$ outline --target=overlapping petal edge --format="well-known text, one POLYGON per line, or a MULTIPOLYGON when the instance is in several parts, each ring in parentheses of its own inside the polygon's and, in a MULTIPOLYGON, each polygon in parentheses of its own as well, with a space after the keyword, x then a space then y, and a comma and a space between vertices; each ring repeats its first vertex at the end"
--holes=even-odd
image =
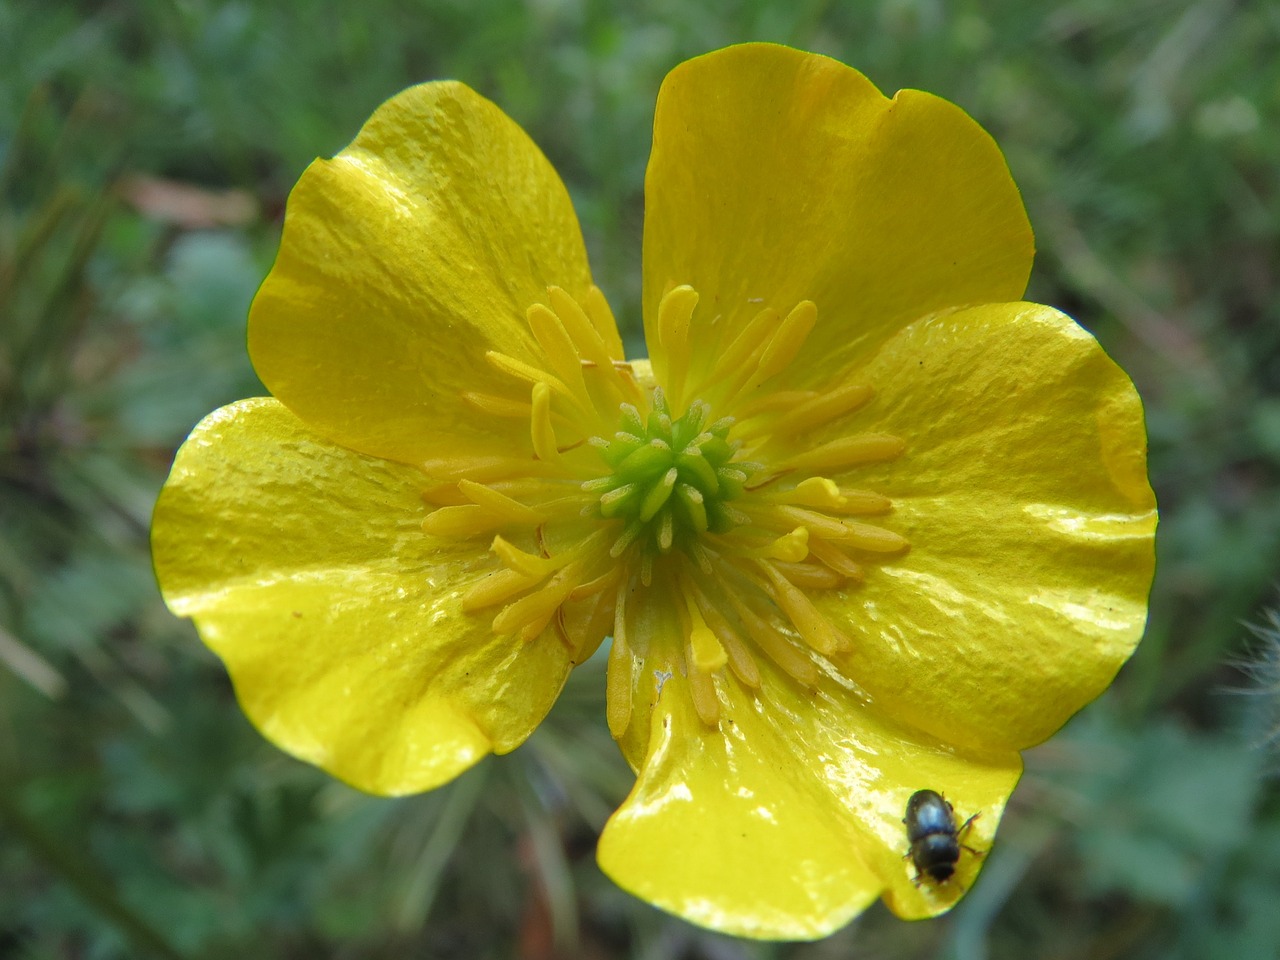
MULTIPOLYGON (((809 687, 763 660, 758 692, 717 679, 718 729, 695 713, 680 662, 630 652, 636 716, 620 743, 639 780, 601 838, 600 863, 624 888, 696 923, 745 936, 798 939, 825 936, 879 895, 906 918, 945 911, 972 882, 981 862, 968 856, 948 886, 913 885, 900 816, 911 791, 938 788, 974 823, 968 843, 985 851, 1021 769, 1018 750, 1044 738, 1106 686, 1141 636, 1153 563, 1154 500, 1147 484, 1141 406, 1128 380, 1076 324, 1050 309, 1018 302, 1031 264, 1031 237, 1017 192, 994 143, 955 106, 909 90, 889 101, 850 67, 786 48, 747 44, 685 63, 663 85, 646 188, 645 325, 659 381, 666 375, 655 306, 672 284, 691 283, 704 299, 689 328, 694 378, 764 302, 783 312, 804 298, 818 303, 819 323, 776 391, 861 379, 876 383, 877 399, 856 418, 835 419, 806 445, 873 430, 907 438, 908 456, 859 469, 856 481, 894 501, 883 527, 911 541, 910 552, 816 603, 857 645, 842 657, 809 656, 818 677, 809 687)), ((536 149, 493 105, 455 84, 426 84, 386 104, 346 152, 310 170, 293 194, 280 259, 255 303, 249 336, 255 364, 277 398, 219 410, 191 436, 157 509, 155 558, 167 599, 226 660, 249 716, 281 746, 366 789, 399 793, 443 782, 490 749, 513 749, 551 704, 571 657, 548 636, 514 658, 455 606, 486 558, 422 538, 412 518, 423 462, 442 446, 530 455, 530 438, 455 402, 495 377, 477 358, 491 345, 531 362, 537 354, 522 312, 555 283, 582 299, 591 282, 565 190, 536 149)))

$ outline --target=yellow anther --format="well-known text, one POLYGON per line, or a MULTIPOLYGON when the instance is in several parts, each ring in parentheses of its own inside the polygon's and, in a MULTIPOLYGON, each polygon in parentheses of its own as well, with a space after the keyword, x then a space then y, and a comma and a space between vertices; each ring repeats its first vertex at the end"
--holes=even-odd
POLYGON ((892 501, 888 498, 874 492, 842 488, 840 492, 843 502, 839 507, 832 507, 833 511, 845 514, 870 515, 888 513, 892 508, 892 501))
POLYGON ((522 551, 500 536, 495 536, 490 549, 496 554, 506 567, 526 577, 540 579, 546 577, 559 566, 553 559, 539 556, 522 551))
POLYGON ((714 633, 708 626, 694 598, 689 591, 685 589, 683 598, 689 619, 688 628, 688 642, 692 657, 692 662, 697 669, 706 673, 714 672, 724 666, 727 661, 727 654, 714 633))
POLYGON ((490 574, 475 584, 462 596, 462 608, 464 612, 472 612, 504 601, 535 586, 541 580, 540 576, 530 576, 514 569, 500 569, 490 574))
POLYGON ((553 426, 551 420, 551 389, 546 382, 540 381, 534 384, 532 390, 532 403, 530 420, 531 428, 531 437, 535 453, 539 459, 551 462, 559 458, 553 426))
POLYGON ((690 670, 687 679, 691 697, 695 710, 704 724, 713 728, 718 727, 720 716, 720 702, 717 695, 713 678, 710 674, 696 670, 690 670))
POLYGON ((622 567, 613 564, 605 573, 576 587, 569 597, 570 602, 575 602, 599 594, 615 585, 622 574, 622 567))
POLYGON ((490 365, 502 372, 521 380, 534 384, 541 382, 549 385, 551 389, 568 399, 575 399, 563 381, 553 375, 530 364, 497 351, 487 351, 485 356, 490 365))
POLYGON ((807 478, 791 490, 778 494, 778 500, 799 505, 825 509, 836 509, 844 505, 845 499, 836 483, 828 478, 815 476, 807 478))
POLYGON ((484 507, 474 504, 440 507, 426 516, 422 522, 422 530, 429 535, 446 538, 463 538, 494 529, 502 525, 504 521, 502 517, 484 507))
POLYGON ((612 370, 612 358, 606 345, 596 327, 582 307, 567 291, 557 286, 550 286, 547 290, 551 308, 563 324, 581 356, 603 370, 612 370))
POLYGON ((519 633, 525 640, 530 640, 543 630, 557 608, 563 603, 577 584, 572 574, 572 568, 565 568, 544 586, 530 594, 508 605, 494 619, 491 626, 498 635, 513 635, 519 633))
POLYGON ((593 284, 588 291, 583 305, 590 321, 604 343, 607 351, 613 359, 621 362, 624 358, 624 350, 615 318, 602 291, 593 284))
POLYGON ((719 382, 742 383, 740 375, 749 376, 756 364, 751 361, 765 348, 770 331, 776 328, 780 314, 772 308, 764 308, 759 311, 740 331, 730 344, 717 358, 712 374, 704 382, 709 386, 719 382))
POLYGON ((846 578, 827 566, 815 563, 795 563, 775 559, 774 564, 787 580, 803 590, 822 590, 836 588, 846 578))
POLYGON ((817 610, 804 592, 789 581, 770 563, 761 561, 759 565, 769 579, 773 588, 771 592, 774 599, 787 615, 796 629, 809 645, 826 656, 834 655, 847 645, 839 633, 827 619, 817 610))
POLYGON ((805 300, 797 304, 783 320, 766 347, 760 359, 757 372, 750 383, 761 383, 777 374, 787 367, 798 353, 815 325, 817 317, 816 305, 811 301, 805 300))
POLYGON ((744 684, 753 689, 758 689, 760 685, 760 675, 758 666, 742 639, 716 607, 695 587, 696 602, 708 625, 713 631, 725 651, 730 669, 744 684))
POLYGON ((852 560, 836 546, 820 538, 811 538, 809 546, 810 553, 829 568, 844 578, 861 582, 865 575, 865 570, 862 565, 852 560))
POLYGON ((805 471, 835 472, 862 464, 891 461, 898 458, 905 450, 905 443, 899 438, 889 434, 868 434, 842 437, 819 446, 799 453, 778 463, 777 467, 805 471))
POLYGON ((686 284, 672 288, 662 297, 658 309, 657 332, 662 351, 659 356, 665 363, 665 373, 660 370, 672 409, 677 414, 683 412, 683 397, 690 356, 689 334, 692 315, 699 299, 697 292, 686 284))
POLYGON ((778 538, 768 545, 764 554, 768 558, 796 563, 803 561, 808 556, 809 530, 803 526, 798 526, 786 535, 778 538))
POLYGON ((536 510, 488 486, 464 478, 458 484, 459 491, 473 503, 486 508, 506 520, 511 522, 535 525, 544 521, 545 517, 536 510))
POLYGON ((614 611, 613 641, 608 660, 606 676, 606 717, 609 730, 615 739, 620 740, 630 725, 634 682, 634 659, 629 649, 626 601, 630 585, 625 577, 618 585, 614 611))
POLYGON ((845 385, 819 394, 813 398, 795 407, 768 425, 769 432, 784 437, 805 432, 839 417, 855 411, 866 405, 874 396, 875 392, 871 386, 857 383, 845 385))
POLYGON ((554 370, 570 390, 574 392, 587 407, 592 406, 583 377, 580 355, 572 339, 557 315, 544 305, 535 303, 526 312, 527 319, 536 339, 554 370))
POLYGON ((472 391, 462 392, 462 399, 482 412, 490 415, 507 418, 523 419, 528 417, 530 413, 530 404, 526 401, 510 399, 472 391))
POLYGON ((892 531, 877 526, 851 521, 841 521, 845 533, 837 541, 866 551, 878 553, 892 553, 906 549, 910 544, 904 537, 892 531))
POLYGON ((468 478, 481 483, 488 483, 515 478, 528 478, 540 476, 557 475, 559 471, 542 462, 530 460, 527 456, 518 457, 498 456, 475 457, 469 456, 454 456, 429 459, 419 464, 419 468, 427 476, 440 481, 451 480, 456 483, 459 479, 468 478))
POLYGON ((727 592, 743 625, 757 646, 780 668, 803 686, 811 689, 817 686, 819 675, 816 666, 805 653, 744 603, 735 592, 727 592))

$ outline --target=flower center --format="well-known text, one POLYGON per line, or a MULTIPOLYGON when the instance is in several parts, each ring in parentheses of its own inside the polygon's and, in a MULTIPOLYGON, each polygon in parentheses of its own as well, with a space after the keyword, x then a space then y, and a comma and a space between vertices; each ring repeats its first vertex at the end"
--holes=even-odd
POLYGON ((827 660, 837 661, 854 649, 845 626, 824 614, 816 596, 864 580, 868 566, 902 555, 908 541, 877 521, 893 509, 888 498, 848 483, 861 466, 898 459, 906 447, 899 437, 855 429, 856 416, 875 396, 872 386, 844 377, 827 389, 777 389, 775 378, 791 364, 817 320, 817 306, 805 300, 784 315, 768 307, 734 330, 703 327, 697 352, 690 337, 698 294, 685 285, 668 291, 658 307, 653 363, 626 360, 604 297, 593 287, 581 303, 554 286, 526 315, 539 352, 522 358, 491 350, 486 359, 509 380, 510 391, 463 394, 466 401, 486 415, 525 421, 532 455, 497 451, 485 458, 444 457, 422 468, 439 483, 423 493, 431 509, 422 526, 428 535, 453 539, 486 538, 497 564, 474 580, 461 598, 464 611, 492 615, 492 630, 531 643, 552 630, 580 664, 609 635, 608 721, 616 737, 629 728, 645 670, 681 670, 700 717, 713 728, 721 715, 718 684, 734 682, 762 690, 761 659, 802 687, 815 688, 827 660))
POLYGON ((623 520, 624 529, 609 551, 615 558, 634 545, 647 553, 668 554, 676 547, 691 553, 700 534, 729 532, 741 520, 727 504, 742 495, 749 473, 757 465, 736 463, 733 458, 742 443, 728 439, 735 420, 729 416, 710 423, 710 405, 696 400, 683 415, 674 420, 662 389, 656 388, 652 400, 652 408, 645 417, 630 402, 620 405, 618 428, 611 440, 591 439, 612 473, 583 483, 582 490, 598 495, 599 516, 623 520))

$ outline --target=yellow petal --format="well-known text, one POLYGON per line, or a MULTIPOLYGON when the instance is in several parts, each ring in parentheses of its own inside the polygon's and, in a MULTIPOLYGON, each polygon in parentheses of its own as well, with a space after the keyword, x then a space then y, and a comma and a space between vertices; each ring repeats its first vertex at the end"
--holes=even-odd
POLYGON ((252 305, 248 343, 256 371, 273 394, 315 430, 351 449, 408 463, 424 462, 443 449, 458 455, 492 452, 495 442, 528 451, 528 427, 515 420, 480 416, 461 399, 464 391, 515 397, 512 381, 485 361, 486 350, 496 350, 525 362, 536 362, 536 344, 524 316, 553 283, 585 298, 591 281, 581 235, 567 192, 547 160, 522 130, 496 106, 460 83, 438 81, 411 88, 381 105, 351 144, 332 160, 317 160, 308 168, 290 195, 279 257, 252 305))
POLYGON ((876 386, 877 398, 864 412, 833 428, 889 433, 904 438, 907 452, 896 461, 858 468, 849 476, 893 501, 892 513, 876 520, 910 541, 910 552, 871 571, 861 586, 814 597, 855 643, 846 666, 851 677, 903 721, 957 744, 1018 749, 1040 742, 1106 687, 1142 636, 1154 566, 1155 501, 1146 477, 1144 424, 1140 400, 1128 378, 1084 329, 1054 309, 1026 303, 983 306, 912 325, 890 340, 857 377, 876 386))
POLYGON ((502 753, 519 746, 550 708, 568 671, 568 653, 551 631, 529 644, 491 635, 491 611, 469 616, 461 610, 463 594, 494 568, 486 546, 431 538, 421 533, 423 476, 414 469, 360 455, 324 441, 273 399, 254 399, 227 406, 205 418, 183 445, 156 507, 152 538, 156 570, 166 601, 176 614, 193 618, 202 638, 225 662, 245 712, 266 737, 287 751, 368 792, 397 794, 429 789, 447 781, 492 751, 502 753))
POLYGON ((962 109, 929 94, 908 90, 886 99, 864 76, 837 61, 780 46, 748 43, 698 57, 677 67, 667 77, 658 97, 652 153, 647 173, 644 239, 644 305, 647 343, 656 351, 657 308, 665 289, 689 283, 703 298, 690 330, 692 355, 709 364, 763 306, 785 316, 800 302, 811 299, 817 306, 817 324, 783 379, 801 382, 841 368, 907 323, 945 307, 1019 299, 1025 288, 1033 253, 1033 239, 1020 197, 997 145, 962 109))
POLYGON ((1021 771, 1016 753, 965 753, 897 728, 828 676, 815 694, 794 686, 767 662, 761 662, 762 686, 758 699, 733 680, 716 679, 722 706, 720 729, 709 728, 694 712, 686 680, 676 671, 661 681, 646 753, 629 758, 640 774, 631 795, 606 825, 597 851, 602 869, 626 890, 694 923, 734 935, 770 939, 816 939, 839 928, 881 894, 904 917, 929 916, 948 909, 971 884, 982 861, 966 851, 953 882, 915 886, 902 819, 908 797, 921 787, 942 791, 965 817, 979 812, 965 839, 979 852, 988 849, 1006 799, 1021 771))

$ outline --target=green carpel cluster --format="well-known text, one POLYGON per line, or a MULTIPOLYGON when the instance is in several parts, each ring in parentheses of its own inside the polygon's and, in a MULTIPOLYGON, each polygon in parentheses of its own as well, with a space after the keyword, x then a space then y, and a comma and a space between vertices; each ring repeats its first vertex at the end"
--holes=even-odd
POLYGON ((742 494, 750 465, 732 462, 740 444, 727 438, 734 419, 728 416, 707 424, 711 410, 706 402, 696 400, 680 418, 674 419, 661 389, 654 391, 653 408, 646 418, 632 404, 621 404, 619 428, 610 441, 595 437, 592 441, 612 473, 583 484, 583 489, 600 495, 598 506, 602 517, 623 519, 627 524, 613 551, 615 557, 632 544, 646 538, 662 554, 703 532, 724 533, 736 526, 735 513, 727 504, 742 494))

